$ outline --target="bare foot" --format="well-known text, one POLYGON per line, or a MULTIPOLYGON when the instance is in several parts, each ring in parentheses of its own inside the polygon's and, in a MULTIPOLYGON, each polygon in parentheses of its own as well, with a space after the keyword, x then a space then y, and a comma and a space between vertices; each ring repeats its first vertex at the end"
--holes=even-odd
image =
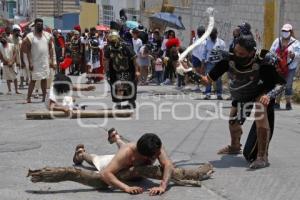
POLYGON ((16 93, 17 94, 23 94, 17 91, 16 92, 16 93))
POLYGON ((31 99, 27 99, 26 103, 32 103, 31 99))

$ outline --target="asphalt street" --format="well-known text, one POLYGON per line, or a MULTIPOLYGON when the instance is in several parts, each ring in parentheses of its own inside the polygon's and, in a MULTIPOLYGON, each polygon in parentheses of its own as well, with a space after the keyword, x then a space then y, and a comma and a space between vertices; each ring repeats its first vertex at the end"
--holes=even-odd
MULTIPOLYGON (((0 98, 0 200, 67 200, 82 199, 86 200, 105 199, 113 200, 146 199, 168 199, 172 200, 193 199, 216 200, 214 199, 247 200, 298 200, 300 195, 300 106, 294 106, 292 111, 281 110, 276 112, 276 122, 274 136, 271 142, 269 151, 270 167, 255 171, 248 171, 248 164, 242 156, 221 156, 216 154, 217 150, 229 143, 228 121, 224 117, 228 115, 231 102, 213 100, 209 101, 201 100, 202 94, 175 90, 173 86, 144 86, 138 88, 138 107, 131 119, 85 119, 25 120, 25 113, 34 110, 45 110, 45 106, 40 99, 33 99, 33 104, 24 104, 26 90, 20 90, 24 95, 6 95, 6 85, 2 82, 0 86, 0 91, 4 93, 0 98), (122 135, 135 142, 143 133, 152 132, 160 136, 167 151, 176 166, 191 168, 196 167, 201 163, 209 162, 215 166, 215 172, 212 178, 203 182, 203 187, 187 187, 171 186, 164 195, 156 197, 149 197, 148 193, 132 196, 119 191, 99 191, 73 182, 53 183, 31 183, 30 179, 26 177, 28 169, 38 169, 46 166, 57 167, 72 166, 72 159, 75 146, 80 143, 84 143, 88 152, 99 154, 111 154, 116 152, 117 148, 107 142, 107 136, 105 131, 96 126, 115 127, 122 135)), ((96 85, 96 91, 73 94, 77 97, 77 102, 88 105, 87 109, 112 108, 111 98, 104 83, 96 85)), ((245 142, 252 120, 245 122, 242 143, 245 142)), ((158 183, 158 181, 151 180, 138 183, 146 189, 158 183)))

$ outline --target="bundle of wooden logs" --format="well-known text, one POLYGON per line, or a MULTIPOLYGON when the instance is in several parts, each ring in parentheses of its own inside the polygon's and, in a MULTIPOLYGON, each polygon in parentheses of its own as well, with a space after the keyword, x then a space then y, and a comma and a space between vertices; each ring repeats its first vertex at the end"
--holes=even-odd
MULTIPOLYGON (((34 183, 41 182, 52 183, 56 183, 66 181, 71 181, 79 183, 88 186, 99 189, 107 189, 108 185, 101 180, 99 171, 84 170, 80 168, 72 167, 46 167, 41 169, 35 170, 31 170, 29 169, 27 177, 31 177, 31 181, 34 183)), ((201 186, 201 181, 205 180, 210 178, 213 171, 213 166, 210 164, 204 164, 196 168, 191 169, 175 168, 173 172, 171 177, 171 181, 175 184, 181 186, 201 186)), ((161 166, 138 166, 128 170, 124 170, 118 173, 117 176, 120 180, 126 181, 130 180, 133 174, 144 178, 148 178, 160 180, 162 179, 163 172, 161 166)))
POLYGON ((115 117, 124 118, 130 117, 135 113, 131 110, 112 110, 108 109, 106 110, 75 110, 69 113, 65 113, 61 111, 37 111, 27 112, 26 115, 26 119, 40 119, 38 120, 45 119, 66 118, 73 118, 71 119, 78 118, 111 118, 115 117))

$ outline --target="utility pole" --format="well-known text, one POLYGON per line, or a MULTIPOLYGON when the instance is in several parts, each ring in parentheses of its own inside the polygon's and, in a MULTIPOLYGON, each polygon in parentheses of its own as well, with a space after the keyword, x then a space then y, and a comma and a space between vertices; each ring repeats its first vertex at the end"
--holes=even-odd
POLYGON ((274 40, 275 36, 276 28, 276 16, 278 12, 278 1, 276 0, 264 0, 264 48, 269 49, 274 40))

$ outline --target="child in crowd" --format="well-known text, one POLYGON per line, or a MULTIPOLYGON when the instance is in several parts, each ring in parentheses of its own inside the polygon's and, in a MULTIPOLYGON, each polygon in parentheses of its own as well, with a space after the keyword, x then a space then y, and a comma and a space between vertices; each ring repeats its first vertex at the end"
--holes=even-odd
POLYGON ((137 59, 137 63, 140 69, 141 76, 140 79, 140 85, 148 85, 148 81, 149 67, 153 66, 153 63, 154 59, 152 55, 151 56, 149 48, 147 45, 143 45, 139 50, 138 52, 137 59))
POLYGON ((161 85, 159 84, 163 83, 163 75, 164 71, 163 66, 163 61, 162 59, 163 51, 161 51, 156 59, 155 64, 155 76, 157 80, 157 85, 161 85))

